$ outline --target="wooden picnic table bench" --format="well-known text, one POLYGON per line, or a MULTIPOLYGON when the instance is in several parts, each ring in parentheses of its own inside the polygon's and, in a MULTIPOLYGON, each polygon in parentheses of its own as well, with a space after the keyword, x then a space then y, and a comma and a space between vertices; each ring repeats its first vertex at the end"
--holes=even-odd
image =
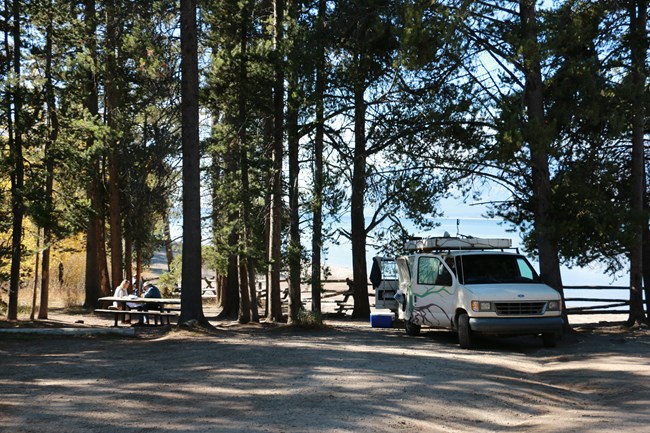
POLYGON ((353 304, 349 304, 348 301, 349 297, 354 295, 354 291, 349 289, 344 291, 338 291, 324 294, 321 298, 329 298, 337 296, 343 296, 343 299, 335 301, 337 307, 335 312, 338 314, 344 314, 346 311, 353 310, 354 306, 353 304))
POLYGON ((114 326, 117 327, 120 316, 129 316, 129 320, 133 316, 139 316, 149 318, 153 318, 155 325, 161 325, 165 322, 170 325, 170 318, 177 318, 179 314, 175 311, 139 310, 100 309, 95 309, 94 312, 100 314, 110 314, 114 315, 114 326))
POLYGON ((95 309, 94 312, 100 314, 110 314, 114 315, 114 326, 117 327, 120 316, 124 318, 128 315, 129 317, 136 316, 145 318, 150 317, 154 320, 155 325, 167 323, 170 324, 171 318, 177 318, 179 314, 180 299, 176 298, 141 298, 119 297, 108 296, 97 299, 104 302, 118 302, 119 308, 111 307, 104 309, 95 309), (132 308, 128 308, 127 303, 141 305, 142 310, 137 307, 132 308))
POLYGON ((354 309, 354 305, 346 303, 346 301, 336 301, 337 307, 336 311, 334 311, 338 314, 345 314, 346 311, 352 310, 354 309))

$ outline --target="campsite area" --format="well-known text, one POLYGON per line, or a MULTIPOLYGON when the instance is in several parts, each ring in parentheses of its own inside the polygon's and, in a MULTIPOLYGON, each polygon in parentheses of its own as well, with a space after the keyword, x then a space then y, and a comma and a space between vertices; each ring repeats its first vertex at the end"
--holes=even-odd
MULTIPOLYGON (((567 336, 554 348, 543 348, 539 338, 529 337, 480 339, 475 350, 460 350, 454 333, 430 330, 411 338, 398 328, 378 329, 350 319, 326 320, 326 328, 306 330, 283 325, 265 324, 241 325, 211 320, 218 330, 208 333, 161 327, 136 329, 136 336, 54 336, 0 335, 0 432, 76 433, 103 432, 369 432, 421 431, 428 432, 647 432, 650 421, 650 331, 646 326, 628 331, 615 322, 575 325, 576 333, 567 336)), ((51 323, 61 327, 84 319, 84 326, 94 326, 87 318, 60 311, 51 311, 51 323)))

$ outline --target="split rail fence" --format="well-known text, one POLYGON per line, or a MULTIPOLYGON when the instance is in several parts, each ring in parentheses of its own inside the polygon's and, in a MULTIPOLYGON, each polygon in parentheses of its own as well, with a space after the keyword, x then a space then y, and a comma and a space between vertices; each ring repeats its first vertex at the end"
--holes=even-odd
POLYGON ((564 290, 567 314, 572 315, 607 314, 629 314, 630 306, 629 295, 630 287, 622 286, 565 286, 564 290), (605 295, 598 297, 587 296, 583 297, 571 297, 570 294, 575 291, 596 291, 601 292, 606 291, 610 293, 615 292, 616 294, 615 298, 605 295), (571 304, 579 303, 579 305, 573 306, 571 304))

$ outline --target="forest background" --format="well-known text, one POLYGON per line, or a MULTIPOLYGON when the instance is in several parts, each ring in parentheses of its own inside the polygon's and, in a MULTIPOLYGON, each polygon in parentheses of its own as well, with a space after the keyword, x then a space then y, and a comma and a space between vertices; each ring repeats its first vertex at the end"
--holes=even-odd
MULTIPOLYGON (((438 203, 452 194, 475 202, 495 187, 505 192, 502 200, 489 202, 487 216, 501 218, 522 233, 522 247, 539 261, 541 279, 562 293, 561 264, 575 267, 599 262, 609 273, 630 269, 630 324, 645 322, 650 308, 650 251, 647 147, 648 65, 647 1, 352 1, 301 0, 181 1, 181 14, 175 2, 148 0, 5 0, 1 18, 2 47, 0 69, 0 256, 2 294, 10 321, 18 317, 18 293, 32 281, 40 287, 39 318, 47 318, 52 267, 75 255, 84 306, 92 307, 124 278, 140 277, 143 265, 162 244, 167 249, 172 278, 190 264, 216 269, 223 316, 245 322, 257 319, 255 276, 264 274, 269 290, 268 320, 282 321, 280 277, 285 270, 289 278, 290 320, 300 320, 300 283, 312 285, 311 313, 320 313, 323 250, 338 239, 350 239, 356 318, 369 316, 366 256, 369 243, 392 255, 414 230, 430 230, 442 213, 438 203), (202 204, 211 211, 200 222, 208 234, 199 239, 204 248, 173 261, 170 221, 184 202, 183 219, 187 220, 186 188, 203 191, 202 204), (195 145, 200 157, 200 185, 183 184, 181 170, 189 168, 187 153, 195 145), (183 135, 190 122, 201 123, 195 142, 183 135), (198 108, 195 116, 186 117, 188 103, 198 108), (349 214, 349 228, 337 224, 349 214), (198 95, 187 84, 196 78, 198 95)), ((184 292, 201 291, 183 278, 184 292)))

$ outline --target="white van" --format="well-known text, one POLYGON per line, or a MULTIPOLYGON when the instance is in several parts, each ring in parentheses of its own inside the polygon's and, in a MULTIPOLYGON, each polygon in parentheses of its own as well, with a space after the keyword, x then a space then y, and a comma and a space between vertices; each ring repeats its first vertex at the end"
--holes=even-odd
POLYGON ((396 258, 399 280, 399 289, 395 297, 399 303, 406 331, 410 335, 418 335, 422 326, 457 330, 461 348, 471 348, 473 334, 514 335, 537 334, 542 335, 544 346, 549 347, 554 346, 564 327, 561 311, 562 305, 560 293, 541 282, 537 274, 525 257, 515 252, 506 252, 511 246, 510 239, 489 239, 444 237, 410 241, 406 249, 413 254, 396 258))

